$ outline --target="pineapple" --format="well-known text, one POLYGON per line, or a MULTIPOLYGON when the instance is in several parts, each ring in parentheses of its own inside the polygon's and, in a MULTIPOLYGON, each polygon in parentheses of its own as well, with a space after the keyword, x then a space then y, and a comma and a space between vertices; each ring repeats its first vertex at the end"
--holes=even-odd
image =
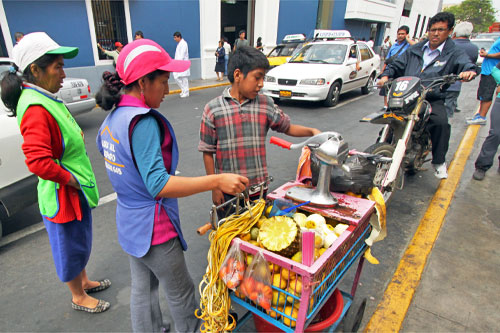
POLYGON ((285 216, 274 216, 274 217, 267 219, 262 225, 259 231, 259 240, 263 247, 280 255, 290 258, 297 252, 300 250, 300 244, 301 234, 300 229, 296 223, 292 218, 285 216))

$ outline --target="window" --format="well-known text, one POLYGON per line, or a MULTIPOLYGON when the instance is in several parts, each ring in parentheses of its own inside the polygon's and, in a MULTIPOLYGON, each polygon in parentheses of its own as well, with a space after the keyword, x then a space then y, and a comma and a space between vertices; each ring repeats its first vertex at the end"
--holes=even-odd
POLYGON ((419 24, 420 22, 421 15, 419 13, 417 19, 416 24, 414 30, 413 38, 416 38, 417 33, 419 24))
MULTIPOLYGON (((94 21, 95 32, 96 34, 96 41, 105 49, 110 51, 115 50, 115 42, 121 42, 124 46, 128 41, 127 37, 126 20, 123 0, 116 1, 102 0, 91 0, 91 4, 94 21)), ((107 59, 107 56, 99 50, 99 59, 102 60, 107 59)))
POLYGON ((361 59, 361 61, 363 61, 371 59, 373 56, 371 52, 367 46, 363 44, 359 44, 361 59))
POLYGON ((423 30, 425 26, 426 22, 426 16, 424 16, 422 23, 420 32, 419 37, 422 37, 423 33, 423 30))
POLYGON ((410 15, 411 9, 413 2, 413 0, 405 0, 402 13, 402 16, 409 17, 410 15))

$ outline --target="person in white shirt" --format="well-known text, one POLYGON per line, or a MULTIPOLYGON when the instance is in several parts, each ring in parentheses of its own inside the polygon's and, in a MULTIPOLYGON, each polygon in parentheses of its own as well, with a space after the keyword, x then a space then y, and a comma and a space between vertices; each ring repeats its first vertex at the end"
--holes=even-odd
MULTIPOLYGON (((182 37, 181 33, 177 31, 173 35, 174 40, 178 43, 176 48, 175 57, 176 60, 189 60, 188 44, 182 37)), ((180 97, 184 98, 189 96, 189 85, 188 78, 190 75, 190 69, 185 70, 187 71, 176 73, 178 72, 172 72, 173 76, 181 90, 180 97)))
POLYGON ((225 37, 223 38, 224 42, 224 46, 223 46, 225 50, 225 70, 224 75, 228 76, 227 75, 227 66, 229 58, 229 55, 231 51, 231 47, 229 43, 227 38, 225 37))
POLYGON ((374 45, 374 43, 373 38, 369 38, 371 39, 365 43, 369 46, 371 46, 369 47, 373 49, 374 45))

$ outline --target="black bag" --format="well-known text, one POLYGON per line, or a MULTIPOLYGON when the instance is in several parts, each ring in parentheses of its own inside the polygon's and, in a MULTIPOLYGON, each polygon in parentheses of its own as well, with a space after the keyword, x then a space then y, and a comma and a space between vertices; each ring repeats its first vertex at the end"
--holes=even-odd
MULTIPOLYGON (((344 164, 349 171, 347 171, 340 167, 336 166, 332 168, 330 186, 330 191, 335 192, 352 192, 356 194, 362 194, 366 195, 371 193, 374 177, 377 170, 376 165, 372 160, 361 154, 357 154, 348 156, 344 164)), ((316 187, 318 179, 320 163, 319 159, 313 154, 311 154, 311 161, 312 183, 316 187)))
POLYGON ((399 55, 405 47, 405 45, 409 42, 405 42, 405 44, 399 48, 399 49, 394 55, 389 58, 385 59, 385 64, 388 65, 394 62, 399 55))

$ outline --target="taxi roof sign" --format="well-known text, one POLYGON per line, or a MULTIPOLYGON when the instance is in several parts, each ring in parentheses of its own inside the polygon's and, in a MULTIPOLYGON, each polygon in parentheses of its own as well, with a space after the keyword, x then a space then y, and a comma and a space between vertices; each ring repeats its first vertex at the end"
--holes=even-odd
POLYGON ((314 39, 327 39, 346 38, 351 38, 351 35, 349 31, 345 30, 323 30, 318 29, 314 30, 314 39))
POLYGON ((283 39, 284 44, 285 42, 300 41, 304 41, 306 38, 307 37, 303 34, 289 34, 291 35, 286 35, 283 39))

